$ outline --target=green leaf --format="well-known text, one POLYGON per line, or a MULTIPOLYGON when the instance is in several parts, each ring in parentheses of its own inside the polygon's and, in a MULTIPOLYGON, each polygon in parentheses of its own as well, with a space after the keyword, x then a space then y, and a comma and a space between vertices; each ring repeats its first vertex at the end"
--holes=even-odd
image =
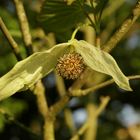
POLYGON ((26 108, 27 110, 27 105, 25 101, 23 100, 11 98, 7 98, 9 99, 0 102, 0 109, 4 111, 9 114, 10 114, 15 117, 19 116, 26 108))
POLYGON ((131 91, 132 89, 130 87, 128 79, 121 71, 113 57, 109 54, 103 51, 99 48, 93 46, 85 41, 81 40, 82 41, 73 40, 73 43, 72 43, 75 48, 76 52, 78 52, 83 57, 85 64, 94 70, 108 75, 112 76, 117 85, 121 88, 125 90, 131 91))
POLYGON ((17 19, 18 18, 15 18, 13 14, 9 12, 4 8, 0 7, 0 16, 4 21, 4 22, 6 25, 8 29, 18 31, 20 29, 19 26, 17 19))
POLYGON ((58 45, 57 45, 52 48, 48 50, 43 52, 39 52, 35 53, 27 58, 19 62, 14 66, 12 70, 7 73, 7 74, 0 78, 0 100, 1 100, 10 96, 20 90, 25 90, 32 86, 34 84, 40 79, 49 73, 53 70, 57 62, 57 59, 61 56, 67 51, 68 51, 68 47, 69 43, 63 43, 58 45))
POLYGON ((97 5, 95 9, 96 14, 97 14, 103 11, 103 10, 106 6, 108 4, 109 0, 99 0, 97 3, 97 5))
MULTIPOLYGON (((86 17, 82 10, 80 5, 78 1, 75 1, 69 5, 68 3, 67 5, 67 1, 61 0, 45 0, 41 10, 41 12, 39 16, 39 21, 44 28, 47 32, 63 32, 73 27, 79 23, 84 22, 84 20, 86 17)), ((85 10, 87 9, 89 8, 85 8, 85 10)), ((86 5, 83 6, 87 7, 86 5)))
POLYGON ((75 0, 65 0, 67 3, 67 5, 71 5, 74 1, 77 1, 75 0))

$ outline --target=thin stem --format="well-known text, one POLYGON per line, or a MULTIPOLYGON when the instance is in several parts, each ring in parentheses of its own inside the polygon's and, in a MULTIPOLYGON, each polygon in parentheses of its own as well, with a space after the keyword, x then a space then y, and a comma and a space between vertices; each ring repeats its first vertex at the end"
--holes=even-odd
MULTIPOLYGON (((87 95, 87 94, 102 88, 107 86, 115 82, 113 80, 112 78, 111 80, 109 80, 94 86, 94 87, 89 88, 84 90, 79 89, 75 89, 75 90, 71 88, 69 88, 69 92, 64 95, 59 101, 50 108, 50 111, 52 111, 52 114, 56 115, 57 114, 64 108, 67 103, 71 100, 73 96, 82 96, 87 95)), ((129 80, 131 80, 140 79, 140 75, 136 75, 132 76, 128 76, 129 80)))
POLYGON ((61 98, 62 97, 66 94, 66 89, 63 78, 56 73, 55 72, 55 77, 57 90, 61 98))
MULTIPOLYGON (((58 102, 54 105, 49 108, 49 110, 47 106, 48 111, 47 109, 47 114, 46 111, 44 112, 43 109, 39 109, 41 110, 40 111, 42 110, 43 111, 42 113, 44 117, 44 140, 55 140, 54 131, 54 121, 56 116, 68 102, 70 100, 70 96, 67 94, 64 96, 63 96, 62 100, 58 102), (46 113, 46 116, 45 114, 45 113, 46 113)), ((44 103, 42 103, 46 101, 43 99, 41 104, 45 104, 44 103)), ((38 101, 38 104, 39 108, 41 108, 41 107, 38 101)), ((39 94, 37 97, 38 98, 40 98, 39 94)), ((40 100, 41 102, 41 99, 40 100)))
POLYGON ((70 140, 79 140, 79 137, 83 135, 83 133, 87 130, 88 126, 88 123, 86 121, 81 127, 73 136, 70 140))
MULTIPOLYGON (((48 107, 47 101, 45 95, 45 90, 43 85, 41 81, 38 81, 36 85, 35 84, 35 88, 34 93, 35 93, 37 98, 37 102, 38 108, 40 112, 43 117, 44 121, 44 140, 54 140, 54 129, 53 122, 48 115, 50 113, 48 107)), ((21 0, 14 0, 15 5, 17 13, 18 16, 21 29, 23 40, 25 44, 26 52, 27 50, 27 55, 29 55, 33 53, 32 44, 32 38, 29 30, 29 26, 28 22, 24 8, 23 4, 21 0)), ((51 115, 53 116, 52 113, 51 115)))
POLYGON ((72 135, 73 133, 74 135, 74 133, 76 129, 76 127, 74 123, 72 111, 70 109, 66 108, 64 111, 64 116, 66 124, 72 135))
POLYGON ((90 4, 93 9, 95 10, 93 3, 93 0, 90 0, 90 4))
MULTIPOLYGON (((113 79, 109 80, 108 80, 104 82, 94 86, 94 87, 89 88, 84 90, 78 89, 79 90, 74 90, 70 89, 70 92, 72 96, 83 96, 89 94, 89 93, 102 88, 107 86, 115 82, 114 81, 113 79)), ((128 76, 129 80, 138 79, 140 79, 140 75, 137 75, 133 76, 128 76)))
POLYGON ((46 118, 44 120, 44 140, 55 140, 54 131, 54 123, 56 115, 61 111, 71 98, 70 97, 67 93, 61 100, 51 107, 49 109, 46 115, 46 118))
MULTIPOLYGON (((32 50, 31 45, 32 47, 32 38, 29 30, 29 26, 25 11, 23 5, 22 1, 20 0, 14 0, 15 5, 16 7, 17 13, 19 20, 20 25, 23 38, 25 45, 25 46, 27 50, 28 55, 29 55, 33 52, 31 52, 32 50)), ((35 85, 35 89, 34 91, 37 97, 38 105, 38 107, 43 117, 45 118, 48 111, 47 100, 46 102, 45 94, 45 90, 43 84, 42 85, 41 81, 37 81, 39 82, 35 85)))
POLYGON ((95 140, 97 132, 97 119, 98 119, 96 115, 97 107, 96 105, 90 102, 89 102, 87 106, 88 119, 87 120, 88 127, 85 132, 84 136, 84 140, 95 140))
POLYGON ((75 37, 77 33, 80 28, 81 27, 77 27, 72 34, 71 40, 73 40, 75 37))
POLYGON ((84 138, 84 140, 96 140, 97 130, 98 121, 98 117, 103 111, 107 105, 110 100, 110 97, 109 96, 105 97, 101 97, 101 102, 99 106, 100 107, 95 107, 97 106, 92 103, 89 103, 87 107, 88 115, 88 119, 87 121, 88 125, 88 129, 86 131, 84 138))
POLYGON ((13 51, 13 52, 15 55, 18 61, 22 60, 22 57, 20 53, 20 49, 19 49, 18 45, 12 37, 8 30, 1 17, 0 18, 0 28, 8 41, 13 51))
MULTIPOLYGON (((51 107, 49 110, 49 114, 53 116, 54 117, 61 111, 72 98, 72 96, 80 96, 87 95, 87 94, 99 89, 111 84, 115 82, 111 79, 111 80, 106 81, 102 83, 88 89, 82 90, 78 89, 80 90, 73 90, 70 88, 68 93, 65 94, 57 103, 52 106, 51 107)), ((140 79, 140 75, 136 75, 134 76, 128 76, 128 77, 130 80, 135 79, 140 79)), ((100 114, 100 113, 104 107, 105 106, 101 106, 99 110, 98 111, 97 115, 100 114)), ((107 104, 105 101, 104 104, 107 104)), ((109 102, 109 99, 108 100, 109 102)))
POLYGON ((89 69, 87 67, 82 74, 80 76, 72 85, 70 88, 70 90, 77 89, 79 89, 85 84, 87 79, 86 79, 89 73, 89 69))
POLYGON ((104 47, 102 47, 104 51, 109 52, 115 47, 116 47, 117 43, 121 40, 132 26, 138 18, 140 15, 140 0, 138 0, 138 1, 134 9, 133 8, 133 12, 131 16, 132 17, 130 17, 126 19, 118 30, 118 31, 115 32, 115 33, 105 45, 102 46, 104 47))
POLYGON ((88 13, 85 12, 85 14, 90 22, 93 28, 96 30, 96 27, 94 23, 88 14, 88 13))
POLYGON ((52 116, 55 116, 64 108, 66 104, 70 101, 71 97, 68 92, 67 94, 66 94, 56 103, 52 106, 51 107, 49 111, 54 115, 52 116))
POLYGON ((41 114, 44 118, 45 120, 46 118, 46 116, 49 109, 48 108, 47 99, 46 101, 45 94, 45 89, 41 81, 38 81, 35 86, 34 93, 36 95, 37 99, 38 108, 41 114))
POLYGON ((84 9, 83 4, 79 1, 81 0, 78 0, 81 8, 83 12, 90 22, 94 29, 95 28, 96 30, 95 25, 93 21, 88 14, 84 9))
POLYGON ((54 119, 55 117, 50 114, 52 113, 49 114, 48 112, 48 115, 46 117, 44 127, 44 140, 55 140, 54 133, 54 119))
POLYGON ((96 47, 100 48, 100 37, 98 36, 96 36, 96 47))
POLYGON ((62 100, 58 102, 54 105, 50 107, 46 116, 44 127, 44 140, 55 140, 54 131, 54 123, 56 115, 61 111, 68 102, 70 98, 71 97, 66 94, 62 99, 62 100))
MULTIPOLYGON (((71 133, 74 133, 75 129, 75 127, 73 119, 71 110, 67 108, 65 108, 64 111, 64 116, 66 124, 69 129, 71 133)), ((56 80, 56 84, 58 92, 61 98, 66 94, 67 94, 66 89, 63 78, 56 73, 55 74, 56 80)))
POLYGON ((95 114, 96 114, 97 117, 101 114, 107 105, 110 100, 110 97, 108 96, 104 97, 101 97, 100 101, 101 99, 101 103, 97 110, 95 114))
POLYGON ((100 23, 103 11, 105 7, 108 3, 109 0, 105 0, 101 2, 103 2, 102 6, 103 5, 99 13, 98 19, 99 23, 100 23))
POLYGON ((110 97, 108 96, 106 97, 101 97, 101 102, 98 108, 94 107, 96 106, 94 105, 90 103, 89 103, 87 107, 89 114, 89 116, 87 120, 83 125, 73 136, 70 140, 79 140, 79 137, 83 135, 85 132, 86 130, 87 132, 87 134, 88 136, 85 136, 85 140, 89 140, 89 131, 88 131, 90 127, 91 129, 90 124, 92 127, 91 131, 92 135, 92 139, 94 135, 95 137, 96 135, 94 130, 93 132, 93 128, 95 130, 97 129, 97 125, 96 124, 98 116, 100 115, 107 105, 110 100, 110 97))
POLYGON ((25 12, 23 4, 21 0, 14 0, 15 5, 19 21, 22 34, 23 39, 25 46, 27 54, 28 55, 32 54, 33 53, 32 42, 32 38, 29 30, 29 26, 27 18, 25 12))

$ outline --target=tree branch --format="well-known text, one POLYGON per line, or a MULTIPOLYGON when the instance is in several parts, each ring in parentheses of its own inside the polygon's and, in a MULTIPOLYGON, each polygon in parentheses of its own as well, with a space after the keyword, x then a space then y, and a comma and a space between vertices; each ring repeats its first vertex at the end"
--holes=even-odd
POLYGON ((18 61, 22 60, 22 57, 20 53, 20 50, 17 44, 13 38, 12 37, 8 30, 1 17, 0 18, 0 28, 8 41, 13 51, 13 52, 15 55, 18 61))
POLYGON ((45 96, 45 89, 41 81, 41 80, 37 82, 34 89, 34 94, 35 94, 37 98, 37 102, 38 108, 40 112, 44 119, 46 119, 46 115, 47 115, 49 108, 48 110, 48 106, 45 96))
POLYGON ((79 137, 83 135, 83 133, 87 130, 88 126, 88 123, 86 121, 81 128, 76 132, 70 140, 79 140, 79 137))
MULTIPOLYGON (((114 81, 113 79, 109 80, 108 80, 99 84, 94 86, 87 89, 82 90, 80 89, 74 90, 70 89, 71 96, 84 96, 90 93, 91 92, 95 91, 99 89, 107 86, 115 82, 114 81)), ((138 79, 140 79, 140 75, 137 75, 133 76, 128 76, 129 80, 138 79)))
POLYGON ((132 15, 124 21, 120 28, 116 32, 105 45, 102 46, 103 50, 107 52, 109 52, 115 47, 116 47, 117 44, 124 36, 132 26, 138 18, 140 15, 140 0, 138 0, 138 1, 134 9, 133 10, 132 15))
MULTIPOLYGON (((70 87, 69 92, 66 93, 57 103, 52 106, 51 107, 49 113, 51 110, 51 114, 54 114, 55 117, 66 105, 72 98, 74 96, 79 96, 77 97, 82 96, 87 95, 87 94, 97 90, 104 87, 109 85, 113 83, 114 83, 113 79, 110 80, 106 81, 97 85, 96 85, 93 87, 83 90, 79 89, 80 90, 76 89, 78 90, 75 89, 75 90, 71 88, 70 87)), ((129 76, 127 77, 131 80, 140 79, 140 75, 137 75, 133 76, 129 76)))
POLYGON ((14 0, 15 5, 19 21, 22 34, 23 39, 25 46, 27 54, 28 55, 32 54, 33 53, 32 42, 32 38, 29 30, 29 26, 28 22, 24 8, 23 4, 21 0, 14 0))
MULTIPOLYGON (((65 122, 71 133, 73 134, 76 128, 75 127, 74 122, 72 117, 72 113, 70 109, 66 108, 64 110, 64 114, 65 122)), ((67 94, 64 82, 63 78, 56 73, 55 72, 56 83, 57 89, 59 94, 62 99, 64 95, 67 94)))
POLYGON ((98 116, 100 115, 107 105, 110 100, 110 97, 108 96, 106 97, 101 97, 101 102, 98 108, 94 107, 96 106, 90 103, 89 103, 87 107, 89 116, 88 117, 87 121, 83 124, 83 125, 73 136, 70 140, 79 140, 79 137, 85 133, 86 130, 87 132, 85 136, 85 140, 93 140, 94 137, 95 139, 96 134, 97 124, 96 124, 98 116), (90 132, 89 130, 90 128, 90 132))
POLYGON ((50 112, 48 112, 46 116, 44 127, 44 140, 55 140, 55 139, 54 132, 55 134, 54 130, 54 126, 55 116, 50 112))
MULTIPOLYGON (((82 96, 87 95, 87 94, 97 90, 101 88, 105 87, 115 82, 113 80, 112 78, 111 80, 109 80, 94 86, 94 87, 89 88, 84 90, 78 89, 76 90, 75 88, 75 90, 71 88, 70 87, 69 92, 66 93, 57 103, 52 106, 51 105, 50 111, 52 111, 52 115, 53 113, 55 117, 65 106, 72 98, 74 96, 79 96, 77 97, 82 96)), ((137 75, 133 76, 129 76, 127 77, 131 80, 140 79, 140 75, 137 75)))
MULTIPOLYGON (((40 112, 43 117, 44 121, 44 140, 54 140, 54 134, 53 119, 51 120, 47 102, 45 95, 45 90, 43 85, 41 81, 38 81, 35 86, 34 93, 35 93, 37 98, 37 102, 38 108, 40 112)), ((29 30, 29 26, 28 22, 24 8, 23 4, 21 0, 14 0, 15 5, 17 13, 19 20, 20 25, 23 39, 27 53, 27 55, 29 55, 33 53, 32 42, 32 38, 29 30)))

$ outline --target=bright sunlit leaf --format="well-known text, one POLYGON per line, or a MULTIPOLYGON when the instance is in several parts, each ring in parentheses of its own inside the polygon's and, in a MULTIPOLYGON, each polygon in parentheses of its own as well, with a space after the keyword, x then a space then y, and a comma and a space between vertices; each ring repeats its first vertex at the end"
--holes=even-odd
POLYGON ((131 91, 132 90, 129 84, 129 80, 128 79, 122 72, 118 66, 116 62, 113 57, 109 54, 101 50, 101 49, 94 46, 90 44, 85 41, 81 40, 81 41, 74 40, 73 42, 73 46, 75 47, 76 52, 78 52, 83 58, 87 66, 88 66, 92 69, 99 72, 112 76, 112 77, 117 85, 121 88, 125 90, 131 91))
POLYGON ((70 44, 68 43, 64 43, 55 46, 52 48, 48 50, 43 52, 39 52, 35 53, 27 58, 17 63, 13 68, 13 69, 6 74, 2 77, 0 79, 0 100, 1 100, 10 96, 20 90, 25 90, 32 86, 34 84, 40 79, 49 73, 55 68, 57 61, 57 59, 61 56, 67 51, 68 51, 67 46, 70 44))

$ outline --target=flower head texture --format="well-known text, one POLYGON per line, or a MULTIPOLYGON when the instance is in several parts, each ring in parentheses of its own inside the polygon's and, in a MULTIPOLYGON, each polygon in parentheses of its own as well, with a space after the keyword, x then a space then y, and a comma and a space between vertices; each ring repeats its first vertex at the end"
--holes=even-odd
POLYGON ((67 54, 66 54, 58 59, 58 62, 56 68, 57 73, 61 76, 67 79, 77 79, 83 71, 84 70, 84 66, 83 59, 81 55, 77 53, 69 53, 67 54))

